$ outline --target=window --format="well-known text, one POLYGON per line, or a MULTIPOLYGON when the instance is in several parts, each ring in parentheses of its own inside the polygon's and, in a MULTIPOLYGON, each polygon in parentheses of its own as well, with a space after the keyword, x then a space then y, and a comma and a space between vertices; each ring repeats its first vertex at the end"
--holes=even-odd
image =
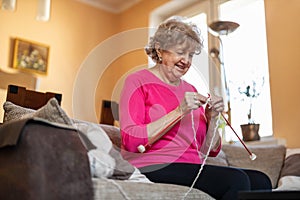
POLYGON ((193 57, 193 61, 192 66, 189 70, 184 76, 183 79, 195 86, 198 92, 205 95, 205 94, 209 93, 209 65, 207 53, 208 51, 208 34, 206 20, 207 22, 206 13, 202 13, 197 15, 190 18, 188 19, 192 22, 196 23, 198 27, 199 27, 201 31, 201 35, 203 42, 204 47, 200 55, 196 55, 193 57))
POLYGON ((220 5, 219 10, 220 20, 227 21, 233 21, 239 23, 240 27, 233 33, 222 37, 224 57, 224 63, 226 70, 226 74, 229 84, 231 108, 231 122, 236 131, 240 130, 239 125, 248 123, 247 115, 249 107, 249 102, 245 101, 242 101, 241 97, 245 96, 239 92, 238 88, 243 91, 245 91, 248 85, 253 85, 253 80, 255 83, 257 92, 261 94, 256 98, 253 99, 252 110, 252 115, 254 122, 260 124, 259 136, 269 136, 273 134, 272 129, 272 119, 270 93, 269 78, 268 62, 265 19, 264 6, 264 0, 236 0, 226 2, 220 5))
MULTIPOLYGON (((225 21, 233 21, 239 23, 240 27, 234 32, 226 36, 221 36, 223 47, 223 52, 222 52, 224 64, 226 71, 226 77, 230 92, 231 114, 231 123, 233 127, 240 136, 242 135, 240 125, 248 122, 247 117, 249 105, 247 102, 242 100, 243 94, 240 94, 238 88, 241 87, 241 91, 250 81, 255 80, 258 87, 263 84, 262 89, 256 88, 260 90, 260 94, 253 103, 252 115, 255 122, 260 124, 260 129, 259 133, 261 137, 266 136, 270 136, 273 134, 272 127, 272 119, 270 93, 268 63, 264 10, 264 0, 205 0, 183 9, 176 8, 172 13, 169 8, 166 16, 166 10, 160 13, 165 17, 160 18, 160 22, 173 15, 179 15, 187 17, 200 27, 204 44, 204 49, 201 55, 194 57, 192 67, 183 78, 195 86, 200 93, 204 94, 208 92, 208 88, 222 90, 219 82, 216 77, 221 78, 220 71, 212 63, 214 59, 210 57, 208 52, 220 41, 208 32, 208 23, 214 21, 213 19, 217 19, 225 21)), ((226 130, 226 141, 232 140, 236 141, 237 139, 230 129, 226 130)), ((172 3, 177 3, 180 1, 172 1, 172 3)), ((222 91, 217 92, 222 94, 222 91)))

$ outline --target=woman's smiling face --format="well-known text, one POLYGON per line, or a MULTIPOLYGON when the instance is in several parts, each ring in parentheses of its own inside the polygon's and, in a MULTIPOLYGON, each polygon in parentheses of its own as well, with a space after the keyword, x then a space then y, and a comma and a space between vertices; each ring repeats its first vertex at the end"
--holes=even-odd
POLYGON ((191 65, 193 57, 195 53, 195 48, 187 42, 184 42, 184 43, 174 46, 166 50, 162 50, 161 53, 162 58, 162 62, 161 64, 163 65, 162 70, 169 81, 173 82, 181 78, 187 72, 191 65))

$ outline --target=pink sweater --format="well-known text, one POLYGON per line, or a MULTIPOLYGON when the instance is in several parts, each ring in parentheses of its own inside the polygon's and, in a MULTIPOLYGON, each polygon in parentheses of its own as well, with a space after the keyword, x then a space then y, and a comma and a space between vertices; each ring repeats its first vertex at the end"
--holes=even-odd
MULTIPOLYGON (((196 131, 197 144, 200 149, 206 135, 207 125, 207 121, 205 116, 203 107, 193 111, 193 120, 191 114, 187 115, 156 142, 143 154, 138 152, 137 147, 141 144, 145 145, 148 141, 146 125, 154 121, 170 112, 176 108, 184 97, 186 91, 190 91, 194 92, 197 90, 192 85, 182 80, 179 86, 175 86, 167 84, 162 81, 148 70, 144 69, 129 75, 125 81, 124 87, 121 94, 120 109, 120 121, 122 141, 122 153, 123 157, 136 167, 140 167, 155 164, 178 162, 185 163, 193 163, 197 164, 201 163, 194 138, 194 133, 191 122, 194 121, 194 127, 196 131)), ((210 156, 216 156, 221 148, 214 152, 210 152, 210 156)))

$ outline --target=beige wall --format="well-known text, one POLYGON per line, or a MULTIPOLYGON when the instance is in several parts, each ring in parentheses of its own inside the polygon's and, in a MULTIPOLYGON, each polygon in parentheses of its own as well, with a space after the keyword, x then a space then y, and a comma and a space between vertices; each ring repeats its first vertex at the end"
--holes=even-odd
POLYGON ((300 134, 298 126, 300 121, 300 95, 299 91, 300 79, 300 66, 299 62, 300 54, 300 38, 299 40, 300 30, 299 20, 300 16, 300 0, 265 0, 266 13, 267 33, 270 77, 271 97, 272 104, 273 122, 273 128, 275 137, 286 138, 288 147, 300 147, 300 134))
MULTIPOLYGON (((0 10, 0 69, 10 68, 11 52, 11 38, 18 37, 44 43, 50 45, 50 52, 49 71, 47 76, 40 76, 40 82, 39 91, 52 91, 64 93, 62 105, 69 115, 73 117, 74 107, 78 108, 77 117, 85 118, 84 115, 88 113, 94 113, 85 119, 99 120, 101 100, 115 98, 113 92, 118 93, 120 83, 123 79, 124 74, 130 70, 136 69, 147 63, 147 59, 140 44, 146 44, 148 36, 145 30, 139 30, 148 26, 149 20, 149 14, 153 9, 169 0, 143 1, 126 11, 118 15, 99 10, 80 3, 75 0, 52 0, 51 20, 47 22, 41 22, 35 21, 36 5, 36 0, 28 0, 24 1, 17 1, 17 11, 11 12, 0 10), (83 66, 89 64, 86 60, 91 53, 104 46, 101 45, 117 34, 125 33, 130 38, 125 37, 120 40, 115 40, 120 42, 101 51, 108 54, 120 51, 121 53, 107 61, 104 67, 100 64, 106 58, 98 58, 89 74, 96 74, 96 79, 92 80, 87 76, 79 80, 84 83, 89 83, 87 87, 77 88, 77 80, 84 71, 83 66), (136 28, 143 33, 137 37, 133 37, 125 32, 134 30, 136 28), (85 99, 93 98, 94 105, 85 109, 85 99), (130 45, 131 40, 137 41, 138 45, 127 49, 122 44, 130 45), (85 94, 91 87, 92 92, 85 94), (79 95, 82 101, 76 101, 79 95), (121 51, 123 46, 125 50, 121 51)), ((276 137, 286 138, 289 147, 300 147, 300 136, 298 132, 297 124, 300 119, 298 113, 300 109, 300 95, 297 91, 297 86, 300 85, 298 60, 300 52, 299 36, 300 30, 297 20, 300 16, 300 0, 265 0, 266 8, 268 47, 270 71, 270 78, 274 133, 276 137)))
POLYGON ((118 29, 118 20, 114 14, 108 13, 81 3, 75 0, 52 0, 51 13, 51 18, 49 22, 44 22, 36 21, 35 18, 37 4, 36 0, 19 1, 17 3, 17 9, 13 12, 0 10, 0 66, 2 70, 11 66, 11 39, 17 37, 39 42, 44 43, 50 46, 49 65, 48 76, 39 76, 40 82, 39 91, 49 91, 60 92, 63 94, 62 107, 66 110, 69 115, 73 115, 72 105, 73 101, 73 85, 79 68, 83 60, 91 50, 99 43, 110 36, 116 33, 118 29))
POLYGON ((123 46, 125 43, 130 46, 130 43, 136 43, 133 48, 126 52, 114 61, 105 71, 101 77, 98 84, 96 96, 96 112, 99 120, 101 104, 103 99, 112 99, 118 101, 121 88, 123 82, 123 78, 128 71, 133 70, 139 69, 141 67, 148 65, 148 58, 144 52, 144 48, 148 41, 149 21, 149 15, 154 9, 170 0, 160 0, 150 1, 144 0, 139 3, 126 11, 122 13, 118 16, 120 21, 120 32, 132 31, 135 32, 134 37, 128 38, 128 40, 125 40, 123 46), (108 82, 115 83, 110 85, 106 84, 108 82))

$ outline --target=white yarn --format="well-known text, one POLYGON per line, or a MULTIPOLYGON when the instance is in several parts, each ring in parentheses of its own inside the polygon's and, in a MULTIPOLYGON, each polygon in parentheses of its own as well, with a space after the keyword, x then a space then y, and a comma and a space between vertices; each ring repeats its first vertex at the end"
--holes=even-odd
MULTIPOLYGON (((184 200, 191 191, 193 188, 201 173, 203 169, 205 163, 207 159, 212 146, 212 144, 214 140, 216 134, 220 121, 220 114, 219 112, 218 119, 216 122, 216 124, 211 141, 207 152, 205 155, 204 159, 196 176, 192 184, 189 189, 184 195, 182 199, 184 200)), ((196 143, 196 149, 198 153, 200 159, 201 161, 201 153, 198 146, 196 136, 196 132, 194 124, 194 119, 193 112, 191 112, 192 127, 194 135, 195 145, 196 143)))

